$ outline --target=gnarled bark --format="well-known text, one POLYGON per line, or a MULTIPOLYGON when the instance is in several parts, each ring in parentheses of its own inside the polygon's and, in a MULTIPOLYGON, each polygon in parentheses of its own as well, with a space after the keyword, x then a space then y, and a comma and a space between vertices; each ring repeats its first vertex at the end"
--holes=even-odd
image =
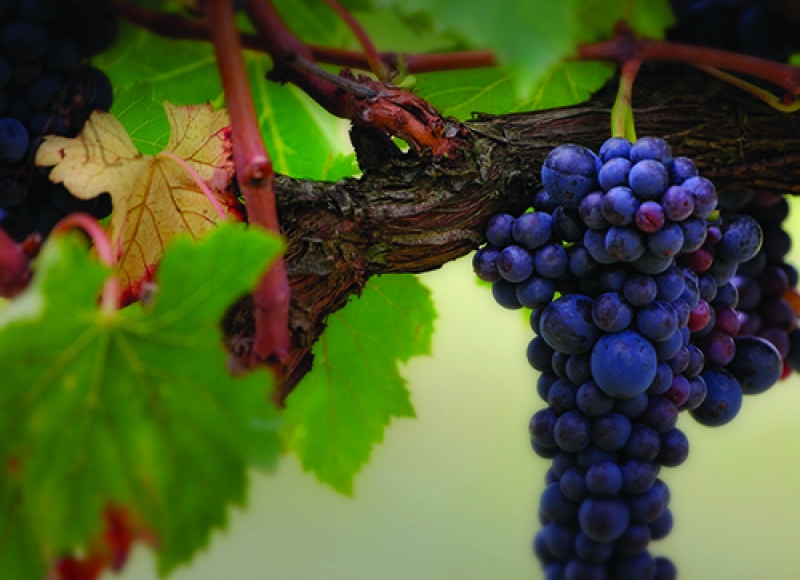
MULTIPOLYGON (((613 81, 584 104, 566 108, 500 116, 479 115, 463 124, 460 146, 451 154, 437 159, 427 155, 390 153, 380 138, 359 139, 359 156, 367 168, 361 178, 331 183, 300 180, 278 175, 275 185, 283 234, 288 242, 286 261, 292 292, 290 319, 292 346, 289 376, 277 396, 282 401, 312 366, 311 348, 324 329, 327 316, 345 305, 351 295, 358 295, 371 275, 430 271, 475 250, 483 240, 483 228, 490 217, 498 212, 519 213, 530 205, 531 195, 538 189, 541 164, 551 148, 570 141, 596 149, 610 134, 610 113, 617 87, 613 81)), ((726 188, 770 190, 780 194, 800 193, 800 116, 780 113, 742 92, 689 67, 645 67, 636 82, 633 99, 638 135, 661 135, 672 145, 674 154, 687 156, 724 192, 726 188)), ((247 348, 253 328, 245 301, 232 309, 224 324, 229 347, 238 354, 247 348)))

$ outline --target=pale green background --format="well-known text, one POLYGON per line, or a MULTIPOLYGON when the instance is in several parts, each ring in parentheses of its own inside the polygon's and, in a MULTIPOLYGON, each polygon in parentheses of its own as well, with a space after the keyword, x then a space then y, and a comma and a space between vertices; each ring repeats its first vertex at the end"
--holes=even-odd
MULTIPOLYGON (((530 415, 543 405, 535 393, 536 374, 526 364, 524 352, 531 335, 518 314, 496 307, 487 289, 475 284, 469 260, 460 260, 421 278, 431 287, 439 314, 431 357, 414 359, 405 371, 418 419, 396 421, 387 429, 385 443, 375 448, 373 458, 356 480, 355 498, 345 498, 317 484, 313 476, 303 473, 294 457, 284 458, 276 475, 254 475, 249 509, 233 513, 228 532, 215 534, 208 550, 173 576, 175 580, 410 580, 518 580, 543 578, 528 546, 538 525, 537 506, 548 462, 535 456, 528 446, 527 425, 530 415)), ((690 436, 691 454, 684 466, 661 472, 672 492, 675 527, 669 539, 651 544, 653 553, 668 555, 678 564, 682 580, 797 580, 800 576, 800 385, 795 377, 758 396, 746 398, 741 414, 732 424, 718 429, 701 428, 683 413, 678 424, 690 436)), ((140 547, 122 577, 126 580, 149 580, 157 578, 151 554, 140 547)))

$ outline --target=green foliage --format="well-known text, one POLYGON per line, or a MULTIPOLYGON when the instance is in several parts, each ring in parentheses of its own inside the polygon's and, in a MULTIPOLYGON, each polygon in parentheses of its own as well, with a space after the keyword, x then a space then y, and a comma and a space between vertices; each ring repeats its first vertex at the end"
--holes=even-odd
MULTIPOLYGON (((248 466, 270 467, 278 454, 278 415, 268 400, 273 380, 264 370, 236 380, 226 371, 226 355, 220 341, 219 320, 233 300, 253 287, 269 261, 276 256, 280 244, 272 236, 226 224, 196 245, 183 237, 170 246, 158 271, 155 304, 110 312, 97 307, 98 294, 109 273, 74 242, 59 237, 49 242, 38 260, 35 278, 24 294, 10 304, 0 315, 0 365, 4 373, 0 407, 14 412, 0 414, 0 461, 20 466, 1 480, 0 495, 4 506, 16 506, 0 512, 0 528, 15 530, 1 557, 13 565, 11 550, 34 543, 41 552, 18 563, 32 569, 39 559, 87 547, 101 533, 103 509, 110 504, 126 506, 159 537, 159 568, 164 574, 205 545, 212 530, 225 524, 228 505, 245 503, 248 466), (35 524, 35 543, 29 536, 35 524)), ((32 577, 11 572, 10 578, 32 577)))
POLYGON ((327 330, 314 348, 315 363, 313 369, 287 399, 286 424, 283 432, 288 444, 298 455, 305 470, 313 471, 320 481, 328 484, 341 493, 352 494, 353 476, 367 460, 374 444, 382 441, 384 430, 392 417, 414 417, 404 379, 399 374, 398 362, 407 362, 410 357, 429 353, 435 313, 427 289, 412 275, 396 275, 371 280, 362 296, 343 310, 330 316, 327 330))

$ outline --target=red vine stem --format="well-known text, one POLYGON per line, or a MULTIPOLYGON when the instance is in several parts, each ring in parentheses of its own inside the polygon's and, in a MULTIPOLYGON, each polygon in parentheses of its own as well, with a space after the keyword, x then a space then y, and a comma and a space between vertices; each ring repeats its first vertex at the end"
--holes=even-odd
MULTIPOLYGON (((274 172, 263 142, 247 76, 240 39, 235 25, 233 3, 229 0, 208 0, 205 5, 209 33, 215 48, 218 65, 230 117, 237 179, 244 197, 249 223, 258 225, 280 235, 280 228, 273 186, 274 172)), ((249 362, 251 366, 267 363, 281 381, 284 365, 289 356, 290 342, 288 325, 289 307, 289 286, 284 263, 280 258, 264 275, 253 295, 256 327, 255 341, 249 362)))
POLYGON ((389 72, 385 64, 382 60, 374 45, 366 32, 359 22, 336 0, 324 0, 339 16, 353 32, 361 45, 365 57, 371 71, 377 76, 379 80, 386 81, 389 77, 389 72))
POLYGON ((793 97, 800 97, 800 68, 759 58, 715 49, 648 39, 634 39, 627 33, 621 33, 611 40, 592 44, 579 44, 578 49, 578 58, 582 60, 601 60, 622 63, 632 60, 666 61, 681 62, 692 65, 712 67, 740 73, 765 80, 783 88, 793 97))
MULTIPOLYGON (((447 53, 423 54, 414 54, 391 52, 377 52, 379 60, 392 70, 397 71, 401 62, 408 73, 417 73, 497 66, 497 62, 493 52, 476 50, 447 53)), ((155 34, 173 39, 210 40, 208 29, 203 23, 187 19, 178 14, 169 14, 141 8, 116 0, 112 0, 112 5, 119 16, 155 34)), ((311 59, 317 62, 363 70, 372 70, 364 53, 335 48, 307 45, 311 59)), ((241 37, 242 46, 246 49, 270 53, 269 43, 260 35, 244 33, 241 37)))
MULTIPOLYGON (((117 255, 106 232, 97 220, 88 213, 79 212, 65 216, 54 227, 51 235, 62 234, 74 229, 80 229, 86 233, 92 241, 94 248, 101 263, 110 268, 115 268, 117 261, 117 255)), ((101 310, 107 314, 112 314, 118 311, 120 307, 120 300, 119 281, 116 275, 111 275, 105 280, 101 300, 101 310)))
POLYGON ((30 268, 30 260, 32 256, 27 255, 23 247, 10 237, 4 230, 0 227, 0 297, 12 298, 21 292, 28 284, 32 276, 32 272, 30 268))

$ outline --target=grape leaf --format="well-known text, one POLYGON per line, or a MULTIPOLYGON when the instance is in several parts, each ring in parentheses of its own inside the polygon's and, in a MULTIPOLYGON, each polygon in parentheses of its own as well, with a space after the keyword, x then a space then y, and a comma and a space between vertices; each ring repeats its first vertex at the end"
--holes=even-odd
MULTIPOLYGON (((95 111, 77 138, 46 136, 36 155, 37 166, 54 166, 49 178, 55 182, 62 182, 77 198, 88 199, 107 191, 111 196, 114 210, 109 223, 109 233, 113 246, 122 248, 118 271, 122 275, 123 299, 136 298, 143 282, 150 279, 166 245, 179 233, 187 232, 197 239, 222 220, 215 207, 189 172, 172 157, 141 155, 120 123, 112 114, 95 111)), ((164 151, 181 159, 190 166, 213 192, 224 214, 239 217, 239 204, 232 190, 233 165, 227 113, 223 110, 213 111, 210 105, 176 106, 165 103, 164 107, 170 128, 170 138, 164 151)))
POLYGON ((634 32, 653 38, 663 38, 665 29, 674 23, 674 20, 669 0, 580 0, 576 7, 578 26, 576 40, 583 42, 592 42, 608 39, 611 35, 615 24, 620 21, 625 21, 634 32))
MULTIPOLYGON (((0 314, 0 362, 4 375, 0 396, 0 461, 19 463, 23 515, 46 558, 83 548, 100 533, 104 506, 112 503, 128 509, 157 536, 160 572, 165 573, 206 544, 211 531, 225 525, 227 506, 245 502, 248 465, 268 466, 278 457, 278 414, 268 401, 273 379, 265 370, 235 379, 228 373, 218 325, 226 307, 254 285, 281 245, 275 237, 237 224, 224 224, 194 244, 187 236, 178 237, 168 249, 157 274, 158 290, 151 306, 135 305, 116 312, 99 310, 96 299, 109 270, 91 260, 82 247, 59 238, 46 243, 30 287, 0 314)), ((0 511, 0 531, 16 525, 13 512, 0 511)), ((8 498, 8 477, 0 481, 0 498, 8 498)))
POLYGON ((8 577, 17 578, 43 578, 46 573, 46 563, 36 541, 35 535, 30 524, 22 515, 21 490, 16 482, 12 483, 12 475, 7 472, 2 475, 4 480, 0 485, 0 532, 0 567, 8 577))
POLYGON ((162 102, 157 102, 154 95, 154 84, 149 82, 139 82, 115 91, 114 102, 110 112, 121 124, 125 129, 137 150, 144 154, 154 155, 166 148, 169 140, 170 131, 169 122, 162 102))
POLYGON ((314 347, 314 367, 287 399, 283 435, 288 444, 298 455, 305 471, 314 471, 318 479, 344 494, 352 494, 354 476, 368 459, 373 445, 382 441, 384 430, 392 417, 413 417, 414 413, 404 381, 398 370, 398 363, 407 361, 411 356, 429 353, 435 312, 427 289, 412 275, 394 275, 371 280, 361 297, 330 317, 327 329, 314 347))
POLYGON ((486 68, 414 75, 418 78, 415 92, 435 106, 443 115, 456 117, 462 120, 469 118, 473 112, 500 114, 574 105, 586 100, 609 79, 615 69, 609 64, 597 62, 563 62, 552 67, 525 99, 514 91, 513 71, 505 67, 486 68))

